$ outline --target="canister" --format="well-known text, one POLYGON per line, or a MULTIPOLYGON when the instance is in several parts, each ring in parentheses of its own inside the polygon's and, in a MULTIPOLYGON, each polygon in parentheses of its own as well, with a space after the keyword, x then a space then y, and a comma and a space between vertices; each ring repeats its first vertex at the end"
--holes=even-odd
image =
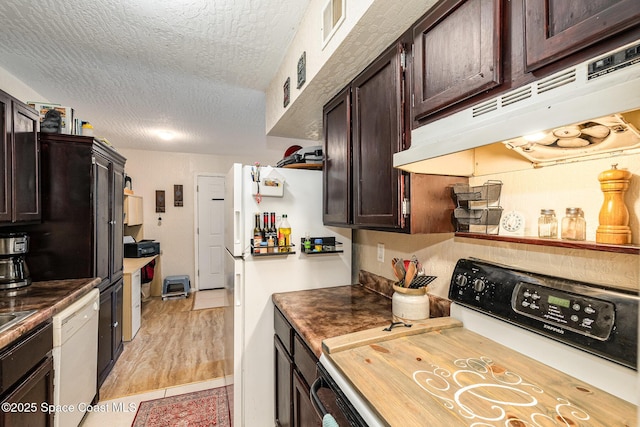
POLYGON ((393 321, 401 321, 407 323, 428 319, 429 317, 429 297, 426 291, 426 287, 415 289, 402 287, 393 285, 394 292, 392 298, 392 307, 393 321))
POLYGON ((538 236, 541 238, 557 238, 557 228, 558 224, 554 209, 541 209, 540 217, 538 219, 538 236))
POLYGON ((562 221, 562 226, 561 235, 562 239, 581 241, 586 240, 586 222, 584 218, 584 214, 581 208, 566 208, 566 215, 562 221))

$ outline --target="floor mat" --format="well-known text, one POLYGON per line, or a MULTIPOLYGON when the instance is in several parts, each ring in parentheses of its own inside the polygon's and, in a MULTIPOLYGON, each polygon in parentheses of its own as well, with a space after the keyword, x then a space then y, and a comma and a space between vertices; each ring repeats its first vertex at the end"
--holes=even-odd
POLYGON ((213 290, 204 290, 198 291, 193 293, 194 300, 192 310, 197 310, 221 307, 229 306, 229 302, 227 297, 227 293, 225 289, 215 289, 213 290))
POLYGON ((140 402, 132 427, 164 427, 168 426, 201 427, 207 426, 226 427, 231 427, 226 387, 219 387, 170 397, 140 402))

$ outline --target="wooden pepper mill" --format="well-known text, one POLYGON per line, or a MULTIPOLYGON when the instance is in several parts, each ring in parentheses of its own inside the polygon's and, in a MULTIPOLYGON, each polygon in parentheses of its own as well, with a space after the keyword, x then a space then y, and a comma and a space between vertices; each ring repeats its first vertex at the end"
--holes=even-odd
POLYGON ((615 244, 631 244, 631 230, 629 226, 629 213, 624 201, 625 193, 629 186, 629 181, 632 175, 629 171, 617 169, 617 163, 612 168, 599 174, 598 178, 602 190, 604 194, 604 202, 599 213, 599 225, 596 232, 596 242, 600 243, 615 244))

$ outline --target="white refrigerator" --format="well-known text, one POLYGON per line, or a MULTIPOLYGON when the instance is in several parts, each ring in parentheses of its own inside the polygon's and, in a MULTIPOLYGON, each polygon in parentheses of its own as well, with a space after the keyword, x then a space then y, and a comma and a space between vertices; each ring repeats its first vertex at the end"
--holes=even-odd
POLYGON ((257 190, 252 178, 252 167, 234 163, 225 180, 225 287, 231 304, 225 313, 226 361, 226 378, 233 381, 233 395, 231 399, 233 425, 237 427, 274 426, 274 328, 273 323, 274 309, 271 297, 273 293, 347 285, 351 283, 351 229, 327 227, 322 224, 322 171, 278 168, 260 168, 260 179, 283 178, 282 195, 265 195, 274 192, 260 184, 263 195, 259 203, 253 193, 257 190), (256 212, 274 212, 279 216, 287 214, 291 230, 291 240, 295 254, 280 254, 254 255, 250 247, 256 212), (308 234, 312 237, 334 237, 342 253, 304 254, 300 240, 308 234))

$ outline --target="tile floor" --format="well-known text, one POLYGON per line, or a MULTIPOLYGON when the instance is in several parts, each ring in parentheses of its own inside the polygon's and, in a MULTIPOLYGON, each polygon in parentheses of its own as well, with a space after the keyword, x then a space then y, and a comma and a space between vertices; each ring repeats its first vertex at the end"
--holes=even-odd
POLYGON ((225 385, 225 378, 218 378, 213 380, 193 383, 184 385, 157 390, 145 393, 137 394, 117 399, 97 402, 97 411, 89 413, 80 425, 82 427, 130 427, 134 419, 140 402, 150 400, 212 388, 220 387, 225 385))
POLYGON ((206 308, 212 308, 228 306, 229 304, 227 293, 225 289, 214 289, 212 290, 204 290, 197 292, 195 292, 193 296, 195 300, 193 306, 193 310, 196 310, 206 308))

